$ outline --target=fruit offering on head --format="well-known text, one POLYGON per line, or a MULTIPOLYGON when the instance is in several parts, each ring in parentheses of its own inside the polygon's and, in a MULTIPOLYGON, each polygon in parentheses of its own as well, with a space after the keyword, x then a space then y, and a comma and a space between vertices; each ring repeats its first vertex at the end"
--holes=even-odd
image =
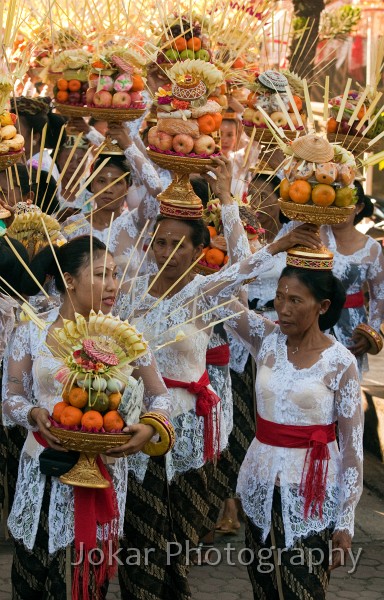
POLYGON ((213 135, 219 130, 222 120, 222 108, 218 102, 209 97, 210 93, 219 86, 223 79, 223 74, 211 64, 201 60, 187 60, 174 65, 167 73, 171 83, 159 88, 156 94, 155 101, 157 109, 157 125, 150 130, 148 136, 149 146, 152 151, 160 152, 193 158, 207 158, 217 151, 217 145, 213 135))
POLYGON ((356 113, 356 110, 362 98, 362 93, 354 90, 350 90, 347 96, 343 112, 340 120, 339 113, 340 107, 344 98, 344 94, 339 96, 334 97, 329 100, 330 112, 330 116, 327 123, 327 133, 336 133, 343 135, 362 136, 364 131, 364 127, 357 129, 357 126, 369 107, 369 100, 366 98, 356 113))
POLYGON ((243 123, 246 128, 252 127, 263 128, 267 128, 267 123, 266 118, 260 108, 264 111, 278 127, 286 130, 290 129, 288 121, 288 116, 296 129, 301 130, 304 128, 305 118, 305 113, 303 112, 304 98, 304 91, 303 84, 299 77, 286 70, 278 71, 272 70, 268 70, 262 73, 256 73, 254 81, 245 85, 251 91, 247 98, 247 107, 243 114, 243 123), (287 88, 290 88, 292 101, 287 92, 287 88), (282 109, 281 102, 284 106, 285 110, 282 109))
POLYGON ((161 65, 178 62, 189 59, 199 59, 208 62, 211 60, 210 42, 208 36, 202 32, 202 23, 194 17, 180 15, 175 21, 175 23, 168 28, 167 32, 160 41, 161 48, 165 48, 164 51, 159 52, 157 58, 157 63, 161 65))
POLYGON ((293 201, 298 204, 311 204, 321 207, 327 207, 334 206, 340 208, 350 206, 355 203, 355 195, 353 184, 357 170, 356 163, 352 153, 337 144, 332 144, 326 139, 316 134, 312 133, 301 137, 292 142, 287 151, 290 155, 285 162, 284 169, 285 177, 280 184, 280 197, 285 202, 293 201))

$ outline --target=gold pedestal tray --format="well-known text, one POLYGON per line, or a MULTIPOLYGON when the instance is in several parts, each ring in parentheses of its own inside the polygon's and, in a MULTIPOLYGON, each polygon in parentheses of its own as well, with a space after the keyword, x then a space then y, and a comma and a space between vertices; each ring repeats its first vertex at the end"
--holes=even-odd
MULTIPOLYGON (((244 131, 248 137, 252 137, 252 133, 255 129, 255 134, 254 141, 262 143, 277 144, 276 140, 268 128, 252 127, 251 126, 243 125, 244 131)), ((293 140, 301 135, 306 133, 304 129, 294 131, 283 129, 284 134, 288 139, 293 140)))
POLYGON ((318 225, 322 225, 324 224, 333 225, 345 222, 354 210, 354 205, 345 207, 334 207, 330 206, 326 207, 321 207, 316 205, 304 204, 299 204, 292 202, 279 199, 279 206, 284 215, 290 219, 318 225))
POLYGON ((69 485, 88 488, 106 488, 111 485, 102 475, 96 463, 97 456, 105 451, 122 445, 128 442, 132 438, 131 434, 121 433, 92 433, 68 430, 52 426, 51 430, 52 434, 59 439, 63 447, 69 450, 79 451, 80 455, 77 464, 69 471, 60 477, 61 482, 69 485))
MULTIPOLYGON (((113 123, 117 123, 120 124, 126 121, 132 121, 136 120, 146 113, 146 109, 122 109, 87 107, 88 114, 97 120, 107 121, 109 125, 113 123)), ((107 133, 102 152, 105 155, 124 155, 124 153, 117 144, 116 145, 107 133)))
POLYGON ((169 155, 156 152, 147 148, 147 153, 150 159, 162 168, 170 170, 174 173, 173 179, 168 188, 157 196, 162 205, 162 213, 174 218, 201 218, 202 214, 202 207, 201 200, 195 193, 189 179, 190 173, 199 173, 203 171, 212 164, 211 159, 181 157, 174 155, 169 155), (178 212, 179 207, 181 212, 179 216, 178 212))
POLYGON ((22 151, 13 153, 0 155, 0 171, 4 170, 16 163, 21 158, 24 156, 24 148, 22 151))

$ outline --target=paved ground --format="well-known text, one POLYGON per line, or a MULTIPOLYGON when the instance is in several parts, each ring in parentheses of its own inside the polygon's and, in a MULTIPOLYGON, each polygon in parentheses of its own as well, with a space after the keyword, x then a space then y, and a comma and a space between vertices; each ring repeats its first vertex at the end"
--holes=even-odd
MULTIPOLYGON (((384 465, 376 458, 366 452, 365 461, 365 484, 363 496, 357 510, 353 554, 361 553, 354 572, 347 572, 352 570, 351 563, 333 572, 329 589, 327 600, 384 600, 384 465)), ((217 557, 221 555, 222 561, 214 566, 193 567, 190 576, 193 600, 252 600, 252 592, 247 573, 246 567, 240 564, 237 558, 242 556, 241 551, 245 547, 243 529, 235 536, 221 536, 216 540, 217 557), (233 566, 230 562, 236 562, 233 566), (226 560, 229 555, 230 561, 226 560)), ((10 570, 11 564, 11 548, 9 543, 0 541, 0 600, 11 600, 10 570)), ((371 370, 366 380, 367 385, 374 386, 382 393, 384 388, 383 380, 384 352, 380 359, 376 356, 371 362, 371 370)), ((114 580, 109 587, 108 600, 120 600, 118 583, 114 580)))

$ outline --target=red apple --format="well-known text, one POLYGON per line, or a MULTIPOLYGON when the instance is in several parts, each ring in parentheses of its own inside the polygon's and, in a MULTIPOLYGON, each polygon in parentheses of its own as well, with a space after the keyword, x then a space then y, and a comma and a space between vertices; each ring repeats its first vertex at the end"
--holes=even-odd
POLYGON ((86 92, 86 102, 88 105, 92 105, 93 103, 94 96, 96 92, 96 87, 90 87, 92 88, 88 88, 86 92))
POLYGON ((137 102, 141 102, 143 101, 143 97, 141 92, 130 92, 131 99, 132 103, 137 102))
POLYGON ((114 94, 112 100, 112 105, 116 108, 127 108, 130 106, 131 102, 131 97, 129 93, 125 91, 121 91, 114 94))
POLYGON ((171 150, 172 146, 173 137, 165 132, 158 131, 157 125, 149 129, 148 136, 148 143, 153 146, 162 150, 171 150))
POLYGON ((112 103, 112 95, 110 92, 103 90, 99 90, 101 91, 95 93, 93 97, 93 103, 95 106, 108 108, 111 107, 112 103))
POLYGON ((177 134, 173 139, 173 149, 178 152, 185 154, 189 154, 193 150, 194 146, 194 140, 190 135, 186 134, 177 134))
POLYGON ((207 135, 201 135, 194 143, 194 152, 197 154, 203 154, 210 155, 215 152, 216 145, 214 140, 211 136, 207 135))

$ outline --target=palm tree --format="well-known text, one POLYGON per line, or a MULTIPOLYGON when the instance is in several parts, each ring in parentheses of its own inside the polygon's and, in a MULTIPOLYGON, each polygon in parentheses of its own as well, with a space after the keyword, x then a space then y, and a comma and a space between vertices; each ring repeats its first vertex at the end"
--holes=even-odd
POLYGON ((313 62, 315 58, 321 11, 322 12, 326 4, 324 0, 292 0, 294 12, 294 29, 296 33, 292 41, 290 49, 290 69, 299 75, 310 80, 313 70, 313 62))

